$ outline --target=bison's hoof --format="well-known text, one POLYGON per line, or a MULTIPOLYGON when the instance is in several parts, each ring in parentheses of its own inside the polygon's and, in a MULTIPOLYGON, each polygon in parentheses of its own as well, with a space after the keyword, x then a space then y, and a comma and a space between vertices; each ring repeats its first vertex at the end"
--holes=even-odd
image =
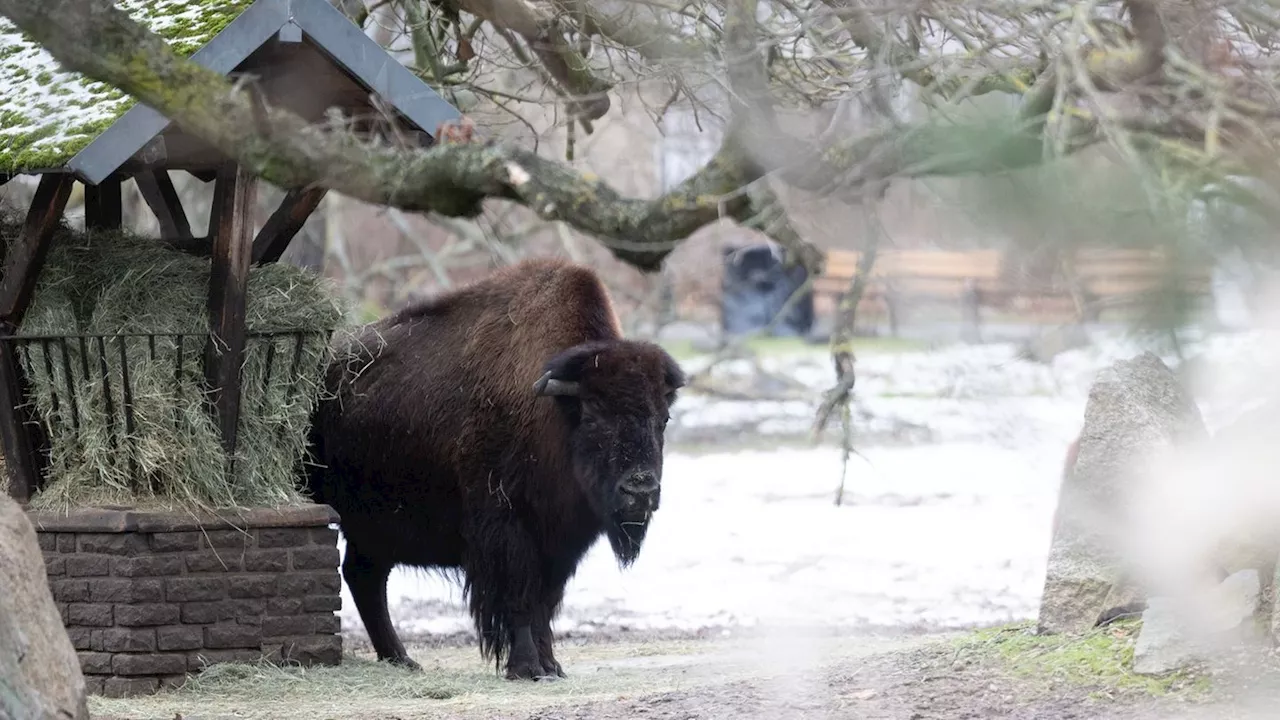
POLYGON ((554 659, 544 659, 542 662, 543 675, 547 677, 562 678, 567 677, 560 664, 554 659))
POLYGON ((531 659, 513 662, 508 664, 506 674, 506 679, 511 680, 523 679, 530 680, 537 680, 544 676, 543 668, 536 658, 529 658, 531 659))
POLYGON ((410 671, 419 672, 423 671, 421 665, 407 656, 387 658, 385 661, 392 665, 403 668, 410 671))

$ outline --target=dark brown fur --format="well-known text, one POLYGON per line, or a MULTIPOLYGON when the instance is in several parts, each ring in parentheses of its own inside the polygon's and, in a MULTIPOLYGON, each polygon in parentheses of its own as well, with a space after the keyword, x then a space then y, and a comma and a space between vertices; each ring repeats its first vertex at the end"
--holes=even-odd
POLYGON ((380 659, 413 665, 391 627, 386 604, 386 579, 394 565, 460 570, 484 655, 507 660, 508 678, 562 673, 552 653, 551 621, 559 608, 565 585, 592 544, 605 533, 622 565, 634 562, 659 496, 664 433, 668 409, 684 379, 676 361, 654 344, 623 340, 607 292, 590 269, 542 259, 500 270, 477 283, 401 311, 362 332, 360 359, 334 364, 326 381, 336 397, 319 405, 311 433, 317 464, 308 473, 312 495, 340 512, 347 549, 343 572, 380 659), (559 380, 578 383, 577 396, 539 396, 534 383, 547 372, 559 380))

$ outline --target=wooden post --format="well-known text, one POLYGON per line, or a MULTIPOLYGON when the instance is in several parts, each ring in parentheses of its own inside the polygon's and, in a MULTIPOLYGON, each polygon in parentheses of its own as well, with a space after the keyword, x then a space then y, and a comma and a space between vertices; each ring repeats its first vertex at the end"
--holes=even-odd
POLYGON ((122 195, 121 180, 117 177, 110 177, 98 185, 85 185, 85 227, 90 230, 118 230, 122 224, 122 195))
POLYGON ((900 326, 902 318, 902 305, 900 296, 891 283, 886 283, 885 299, 887 319, 889 326, 890 336, 894 338, 899 338, 900 326))
POLYGON ((980 310, 981 300, 981 294, 974 279, 965 280, 965 284, 961 298, 962 312, 962 338, 968 343, 981 343, 981 314, 980 310))
MULTIPOLYGON (((52 239, 69 199, 74 180, 70 174, 58 173, 42 175, 20 235, 6 253, 4 275, 0 283, 0 333, 9 334, 15 333, 30 303, 38 275, 44 263, 52 239)), ((21 503, 26 503, 37 488, 40 463, 27 428, 23 426, 25 412, 19 406, 24 403, 23 379, 16 349, 12 342, 0 342, 0 438, 3 442, 11 495, 21 503)))
POLYGON ((291 189, 253 241, 252 254, 253 263, 260 265, 278 261, 294 237, 303 227, 306 221, 323 199, 327 191, 325 188, 291 189))
POLYGON ((253 226, 251 212, 254 205, 256 178, 236 165, 227 165, 218 172, 210 218, 213 241, 212 266, 209 288, 209 307, 211 336, 204 355, 206 379, 213 393, 213 405, 226 452, 235 452, 240 402, 240 373, 244 353, 246 296, 253 226))
POLYGON ((161 237, 172 240, 185 240, 193 238, 188 220, 177 192, 167 171, 163 170, 153 170, 138 174, 135 179, 138 189, 159 223, 161 237))

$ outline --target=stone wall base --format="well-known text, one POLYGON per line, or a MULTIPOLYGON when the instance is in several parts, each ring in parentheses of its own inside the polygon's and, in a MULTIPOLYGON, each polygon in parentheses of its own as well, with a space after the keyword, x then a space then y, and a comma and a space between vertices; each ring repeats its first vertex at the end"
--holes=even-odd
POLYGON ((209 664, 260 660, 307 665, 338 665, 341 661, 339 552, 337 546, 336 514, 328 506, 308 505, 292 508, 247 510, 198 518, 188 513, 98 509, 59 513, 28 513, 40 542, 53 595, 80 660, 90 692, 114 697, 148 693, 176 685, 209 664))

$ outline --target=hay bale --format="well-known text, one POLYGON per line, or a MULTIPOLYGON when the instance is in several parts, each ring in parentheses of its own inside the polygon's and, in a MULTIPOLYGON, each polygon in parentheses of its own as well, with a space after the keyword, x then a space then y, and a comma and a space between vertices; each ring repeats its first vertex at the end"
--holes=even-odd
MULTIPOLYGON (((204 337, 208 330, 207 301, 210 261, 164 247, 157 241, 122 232, 77 233, 63 226, 57 234, 19 335, 56 337, 24 345, 19 356, 34 389, 30 399, 51 442, 49 481, 31 503, 41 509, 107 504, 200 508, 286 505, 300 502, 298 469, 305 447, 310 417, 330 354, 328 336, 345 324, 346 308, 325 279, 300 269, 276 264, 250 270, 245 321, 250 333, 304 332, 305 338, 250 338, 242 371, 241 415, 236 453, 229 458, 208 408, 203 373, 204 337), (133 432, 127 432, 124 392, 126 369, 131 395, 133 432), (110 335, 109 339, 60 339, 68 335, 110 335)), ((8 238, 16 230, 12 220, 0 220, 0 236, 8 238)))

